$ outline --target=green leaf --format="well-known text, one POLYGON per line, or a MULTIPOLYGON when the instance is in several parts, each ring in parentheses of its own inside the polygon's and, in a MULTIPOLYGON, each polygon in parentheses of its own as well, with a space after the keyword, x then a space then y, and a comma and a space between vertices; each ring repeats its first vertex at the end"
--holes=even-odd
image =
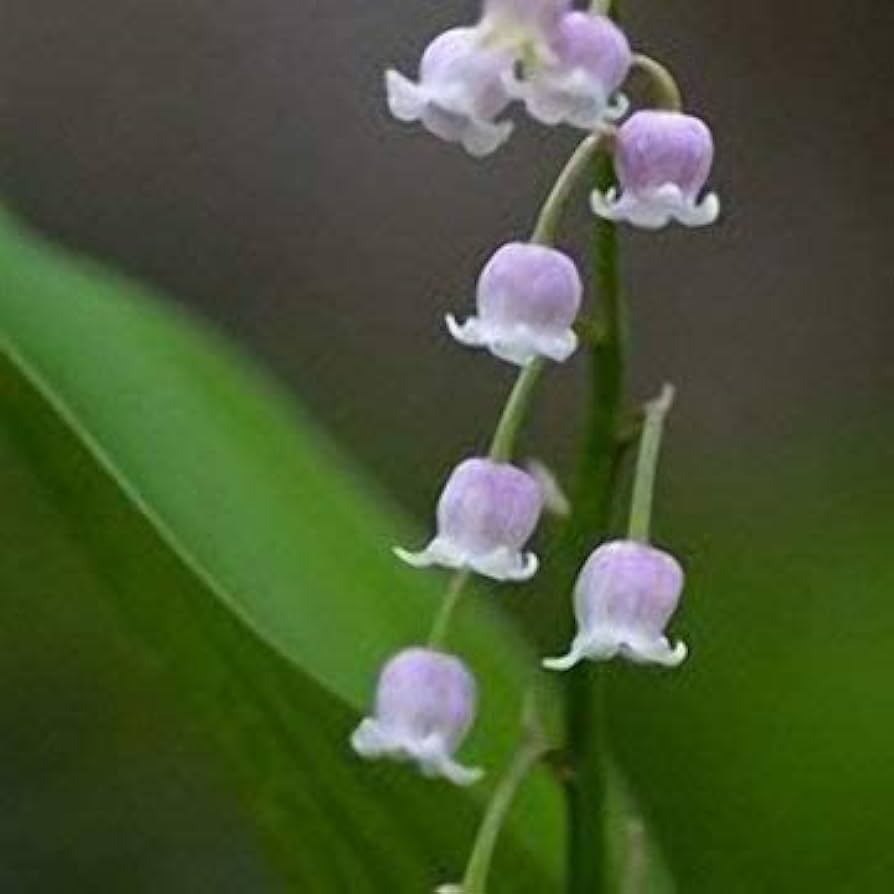
MULTIPOLYGON (((132 646, 145 656, 158 687, 219 758, 221 776, 234 787, 293 891, 422 891, 458 877, 489 786, 467 792, 419 779, 407 769, 362 764, 349 751, 345 740, 366 704, 377 667, 391 651, 423 638, 440 592, 438 579, 403 568, 390 557, 390 544, 416 539, 392 510, 279 390, 217 338, 132 284, 33 240, 7 219, 0 219, 0 408, 6 473, 25 482, 19 492, 46 500, 47 512, 27 535, 47 544, 48 563, 35 574, 6 570, 4 611, 24 612, 50 586, 66 588, 70 603, 108 601, 125 621, 132 646), (53 543, 85 558, 83 576, 54 575, 53 543)), ((497 771, 510 750, 518 722, 520 697, 534 659, 488 606, 470 601, 461 612, 451 646, 466 657, 482 684, 482 718, 463 757, 497 771)), ((494 891, 555 891, 562 858, 559 792, 543 774, 530 779, 500 846, 494 891)), ((0 511, 8 528, 31 516, 7 500, 0 511)), ((0 565, 15 566, 14 543, 6 542, 0 565)))
POLYGON ((662 503, 673 548, 685 563, 688 580, 681 613, 672 630, 691 647, 688 661, 671 675, 620 668, 611 688, 612 735, 616 754, 658 839, 681 890, 695 894, 801 891, 874 894, 893 890, 891 794, 894 789, 894 699, 891 693, 892 643, 894 639, 894 523, 890 495, 892 412, 880 404, 868 428, 857 418, 847 424, 822 415, 820 431, 802 429, 759 450, 755 444, 733 448, 734 462, 723 451, 716 463, 680 460, 662 503))

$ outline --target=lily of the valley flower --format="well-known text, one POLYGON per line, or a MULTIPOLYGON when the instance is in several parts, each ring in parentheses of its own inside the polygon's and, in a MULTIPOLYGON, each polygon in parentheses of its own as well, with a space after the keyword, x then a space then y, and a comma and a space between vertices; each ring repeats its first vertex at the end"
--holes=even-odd
POLYGON ((460 324, 451 314, 446 318, 450 333, 461 343, 474 347, 484 347, 497 357, 522 366, 540 355, 559 362, 566 360, 576 349, 578 340, 572 328, 581 303, 582 283, 575 264, 562 252, 541 245, 515 242, 502 246, 490 259, 482 270, 477 287, 477 315, 460 324))
POLYGON ((553 59, 531 66, 526 66, 523 79, 513 77, 509 84, 511 95, 523 101, 530 116, 548 125, 566 123, 582 129, 593 130, 606 121, 616 121, 624 115, 628 107, 626 99, 616 94, 628 75, 632 60, 631 48, 624 34, 609 18, 578 11, 565 14, 559 21, 552 39, 553 59))
POLYGON ((499 581, 519 581, 528 579, 536 573, 539 561, 533 553, 522 550, 536 528, 542 508, 542 496, 537 482, 527 473, 513 465, 482 458, 471 458, 460 463, 450 475, 439 500, 437 510, 437 534, 423 551, 416 553, 396 548, 396 556, 415 567, 438 565, 451 568, 465 568, 499 581))
POLYGON ((386 73, 386 89, 389 108, 394 116, 403 122, 420 122, 433 134, 449 142, 459 143, 473 156, 485 156, 496 150, 509 136, 513 128, 512 122, 496 120, 512 100, 509 91, 514 82, 513 70, 523 59, 538 63, 551 61, 554 55, 552 47, 560 18, 569 6, 570 0, 485 0, 479 22, 471 27, 455 27, 435 37, 424 52, 420 64, 418 81, 413 81, 391 68, 386 73))
POLYGON ((453 756, 473 723, 476 711, 477 689, 474 678, 458 658, 431 649, 414 647, 399 652, 386 663, 379 676, 373 716, 364 718, 351 737, 351 745, 358 754, 367 759, 388 758, 415 762, 424 775, 443 777, 458 785, 470 785, 482 776, 482 770, 466 767, 456 762, 453 756))
POLYGON ((618 655, 640 664, 654 663, 670 667, 680 664, 686 658, 687 648, 682 642, 670 645, 664 631, 678 604, 684 582, 684 574, 677 560, 669 554, 646 544, 630 540, 617 540, 599 546, 586 561, 575 585, 574 606, 579 629, 568 653, 560 658, 544 659, 543 666, 555 670, 567 670, 582 660, 608 660, 618 655))
POLYGON ((430 132, 446 141, 459 143, 473 156, 484 156, 498 148, 512 134, 512 122, 495 120, 511 101, 505 81, 513 65, 513 55, 509 49, 485 43, 478 28, 455 28, 441 34, 430 43, 422 56, 418 82, 413 82, 392 68, 386 72, 386 86, 389 109, 396 118, 405 122, 421 122, 430 132))
POLYGON ((620 186, 620 195, 613 187, 604 195, 595 190, 591 199, 593 211, 599 216, 613 221, 625 221, 645 229, 659 229, 674 220, 691 227, 703 226, 715 222, 719 213, 719 199, 712 192, 699 201, 699 196, 710 173, 714 152, 712 135, 706 124, 698 118, 675 112, 650 110, 637 112, 620 127, 616 138, 615 166, 620 186))

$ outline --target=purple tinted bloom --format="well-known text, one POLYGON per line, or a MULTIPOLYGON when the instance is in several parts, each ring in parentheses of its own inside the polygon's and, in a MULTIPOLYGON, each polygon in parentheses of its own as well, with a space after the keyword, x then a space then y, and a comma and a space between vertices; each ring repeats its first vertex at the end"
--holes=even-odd
POLYGON ((389 109, 396 118, 405 122, 419 121, 432 133, 446 141, 460 143, 473 156, 483 156, 493 152, 509 137, 513 126, 510 122, 498 122, 494 120, 511 101, 504 82, 513 67, 513 54, 507 49, 487 43, 480 28, 454 28, 441 34, 429 44, 421 59, 418 84, 392 69, 386 71, 386 86, 389 109))
POLYGON ((515 242, 503 246, 492 256, 483 269, 477 285, 477 315, 460 324, 450 314, 446 320, 451 334, 461 343, 475 347, 485 347, 497 357, 522 366, 540 355, 559 362, 566 360, 576 349, 578 340, 572 328, 581 303, 582 284, 575 264, 562 252, 537 244, 515 242))
POLYGON ((510 92, 525 103, 528 113, 534 118, 548 125, 565 123, 592 131, 605 121, 617 120, 625 114, 628 104, 624 97, 613 98, 627 77, 632 61, 632 53, 625 35, 609 18, 581 12, 569 12, 561 18, 553 36, 553 58, 526 71, 524 79, 510 82, 510 92))
POLYGON ((653 663, 675 667, 686 658, 687 648, 681 641, 671 647, 663 631, 677 607, 684 584, 684 573, 674 557, 649 545, 629 540, 618 540, 601 545, 590 556, 582 568, 575 587, 574 602, 578 632, 567 655, 543 661, 544 666, 556 670, 566 670, 582 660, 608 660, 619 654, 637 663, 653 663))
POLYGON ((468 785, 481 777, 482 770, 464 767, 453 760, 453 756, 473 723, 476 711, 477 689, 474 679, 459 658, 429 649, 416 647, 404 650, 392 657, 382 669, 377 685, 373 717, 366 717, 352 734, 351 745, 358 754, 370 760, 381 757, 415 761, 424 775, 443 777, 459 785, 468 785))
POLYGON ((698 201, 710 173, 714 151, 712 135, 706 124, 696 117, 669 111, 641 111, 633 115, 618 131, 615 158, 615 164, 621 191, 619 195, 613 187, 605 196, 597 191, 592 194, 592 208, 597 215, 612 220, 622 220, 646 229, 658 229, 673 219, 691 227, 713 224, 719 213, 719 200, 713 192, 698 201))
POLYGON ((451 474, 440 497, 437 509, 437 534, 423 551, 414 553, 398 548, 394 550, 399 558, 417 568, 438 565, 451 568, 466 568, 493 579, 518 581, 528 579, 536 573, 539 561, 533 553, 522 551, 535 529, 542 509, 542 496, 538 484, 530 475, 513 465, 480 458, 471 458, 460 463, 451 474))

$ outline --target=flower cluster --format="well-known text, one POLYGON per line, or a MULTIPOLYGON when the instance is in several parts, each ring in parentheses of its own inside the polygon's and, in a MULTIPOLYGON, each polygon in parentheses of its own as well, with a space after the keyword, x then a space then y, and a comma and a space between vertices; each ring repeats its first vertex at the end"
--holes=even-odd
MULTIPOLYGON (((386 73, 387 102, 393 115, 403 122, 418 122, 443 140, 461 144, 471 155, 484 156, 498 149, 512 134, 514 123, 502 117, 514 100, 523 104, 529 116, 546 125, 565 124, 593 132, 624 118, 630 104, 620 90, 637 59, 625 35, 608 17, 570 9, 567 0, 487 0, 477 25, 453 28, 435 37, 422 54, 417 82, 392 69, 386 73)), ((650 229, 664 227, 671 219, 690 227, 712 224, 719 214, 719 201, 714 193, 699 199, 712 164, 713 144, 710 131, 702 120, 676 111, 646 110, 634 114, 618 129, 616 159, 621 192, 594 193, 591 205, 596 215, 650 229)))
POLYGON ((453 28, 434 38, 423 53, 416 83, 391 68, 386 75, 388 102, 393 115, 404 122, 421 122, 430 132, 447 141, 459 143, 471 154, 481 156, 491 153, 507 140, 513 129, 512 121, 498 120, 513 100, 521 101, 531 117, 548 125, 563 123, 589 130, 623 115, 628 103, 616 93, 626 78, 633 58, 625 35, 608 18, 570 10, 568 0, 486 0, 480 20, 475 26, 453 28))
MULTIPOLYGON (((698 227, 716 220, 720 206, 715 194, 702 195, 713 161, 713 140, 706 123, 677 109, 642 109, 627 117, 629 101, 619 92, 637 58, 622 31, 606 16, 574 10, 568 0, 485 0, 480 20, 475 25, 453 28, 436 37, 423 53, 416 82, 391 69, 386 74, 388 105, 395 118, 420 123, 430 132, 480 157, 493 151, 508 138, 514 124, 502 116, 513 101, 521 103, 531 117, 547 125, 568 124, 594 133, 581 148, 612 152, 618 187, 591 194, 591 208, 599 217, 653 230, 674 221, 698 227)), ((470 573, 508 584, 526 581, 538 573, 539 559, 528 548, 545 505, 555 501, 544 479, 510 462, 521 395, 548 361, 564 363, 579 347, 576 326, 584 290, 576 263, 551 243, 552 219, 570 191, 570 180, 587 168, 572 157, 549 199, 531 241, 511 241, 495 250, 477 277, 476 312, 463 321, 447 315, 448 332, 463 345, 484 350, 521 370, 489 454, 463 459, 447 478, 436 507, 436 533, 420 552, 396 548, 396 556, 415 568, 438 566, 459 572, 458 587, 470 573)), ((563 671, 584 660, 603 661, 619 656, 636 663, 675 667, 687 657, 685 644, 671 644, 664 632, 680 600, 685 577, 677 559, 647 543, 648 509, 627 538, 598 545, 581 567, 572 599, 579 630, 565 656, 543 660, 545 668, 563 671)), ((355 751, 365 758, 387 757, 415 762, 424 774, 468 785, 482 774, 458 764, 453 757, 474 722, 477 700, 476 681, 459 658, 442 652, 438 636, 425 647, 408 648, 388 660, 379 676, 373 714, 362 721, 351 738, 355 751)), ((661 422, 647 451, 647 429, 641 436, 641 457, 646 456, 642 488, 648 508, 661 422)))

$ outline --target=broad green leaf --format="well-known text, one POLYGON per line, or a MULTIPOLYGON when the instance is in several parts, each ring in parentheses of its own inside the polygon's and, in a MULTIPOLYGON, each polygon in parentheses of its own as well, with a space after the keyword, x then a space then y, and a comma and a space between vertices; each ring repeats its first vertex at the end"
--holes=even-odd
MULTIPOLYGON (((363 765, 351 755, 345 739, 366 704, 375 670, 390 651, 423 638, 443 581, 399 566, 389 555, 390 544, 412 538, 382 495, 366 484, 284 395, 220 340, 134 285, 35 241, 7 219, 0 221, 0 397, 5 455, 32 493, 45 497, 56 526, 32 531, 84 556, 91 579, 71 588, 70 602, 108 600, 122 614, 134 646, 151 660, 158 687, 214 750, 294 891, 421 891, 459 875, 488 785, 469 793, 417 779, 408 769, 363 765)), ((464 756, 497 772, 514 742, 521 694, 534 659, 488 606, 470 601, 461 613, 452 646, 467 658, 481 682, 483 714, 464 756)), ((560 795, 539 773, 526 787, 499 850, 495 892, 556 891, 562 853, 560 795)), ((28 576, 20 575, 5 600, 28 612, 28 576)), ((1 511, 14 521, 17 507, 5 503, 1 511)))
POLYGON ((611 730, 616 754, 659 841, 681 890, 695 894, 809 891, 813 892, 879 894, 894 890, 891 799, 894 784, 894 698, 891 685, 894 636, 894 518, 890 477, 892 415, 881 406, 870 431, 842 425, 808 441, 797 438, 767 446, 775 455, 757 455, 748 463, 678 467, 678 481, 665 492, 662 516, 687 567, 688 579, 681 616, 674 630, 691 647, 688 661, 674 674, 643 674, 622 667, 612 681, 611 730))

